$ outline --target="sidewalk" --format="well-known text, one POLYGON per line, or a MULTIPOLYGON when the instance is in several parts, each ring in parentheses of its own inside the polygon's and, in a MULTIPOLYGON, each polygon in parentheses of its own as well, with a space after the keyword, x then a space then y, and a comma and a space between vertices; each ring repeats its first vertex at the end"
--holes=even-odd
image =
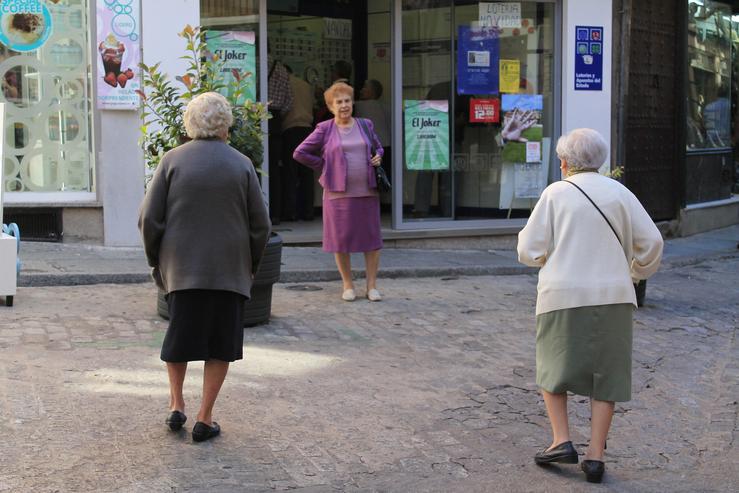
MULTIPOLYGON (((23 265, 19 282, 19 286, 63 286, 108 283, 120 284, 148 282, 151 278, 142 248, 125 248, 96 246, 77 244, 22 242, 20 256, 23 265)), ((492 275, 515 275, 536 271, 517 262, 515 250, 438 250, 387 248, 382 251, 380 277, 390 278, 492 275)), ((706 257, 735 254, 739 240, 739 225, 685 238, 672 239, 666 242, 664 261, 672 265, 688 265, 706 257)), ((332 256, 315 247, 283 247, 281 282, 311 282, 339 280, 339 275, 332 256)), ((352 256, 356 276, 363 275, 363 256, 356 254, 352 256)))

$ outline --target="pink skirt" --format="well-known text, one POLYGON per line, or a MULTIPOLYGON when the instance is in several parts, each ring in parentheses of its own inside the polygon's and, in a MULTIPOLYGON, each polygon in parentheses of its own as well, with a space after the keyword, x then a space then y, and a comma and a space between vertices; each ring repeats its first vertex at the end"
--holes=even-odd
POLYGON ((323 251, 337 253, 367 252, 381 249, 383 245, 381 236, 380 215, 380 202, 378 196, 368 196, 364 197, 353 197, 330 199, 323 197, 323 251))

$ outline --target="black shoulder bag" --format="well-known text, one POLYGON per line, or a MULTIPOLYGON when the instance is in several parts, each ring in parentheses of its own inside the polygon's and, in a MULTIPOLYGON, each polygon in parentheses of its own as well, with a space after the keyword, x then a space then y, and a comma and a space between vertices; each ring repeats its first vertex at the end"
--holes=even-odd
MULTIPOLYGON (((392 186, 384 170, 381 165, 377 166, 373 166, 378 190, 381 192, 389 192, 392 190, 392 186)), ((371 154, 376 155, 376 149, 373 142, 373 137, 370 133, 366 124, 362 118, 355 118, 370 142, 371 154)))

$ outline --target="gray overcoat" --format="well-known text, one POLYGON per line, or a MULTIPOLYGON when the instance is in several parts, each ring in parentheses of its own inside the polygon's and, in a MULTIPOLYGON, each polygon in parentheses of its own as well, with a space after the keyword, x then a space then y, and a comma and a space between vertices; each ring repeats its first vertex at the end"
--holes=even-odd
POLYGON ((254 166, 249 159, 222 141, 196 139, 166 153, 156 170, 141 207, 138 224, 142 237, 148 263, 153 269, 153 276, 157 285, 167 292, 190 289, 206 289, 232 291, 250 297, 252 274, 257 271, 270 233, 270 220, 254 166))

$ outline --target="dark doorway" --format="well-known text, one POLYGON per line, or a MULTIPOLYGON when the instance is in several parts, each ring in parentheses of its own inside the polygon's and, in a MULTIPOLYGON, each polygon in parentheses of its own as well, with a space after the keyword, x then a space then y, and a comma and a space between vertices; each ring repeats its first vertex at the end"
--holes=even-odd
POLYGON ((675 0, 654 0, 649 2, 631 1, 631 29, 622 36, 629 41, 628 84, 625 99, 626 118, 623 138, 625 142, 623 160, 626 186, 634 192, 654 220, 665 220, 675 218, 678 206, 681 160, 684 155, 682 128, 684 123, 682 67, 685 42, 681 8, 676 8, 675 0))

